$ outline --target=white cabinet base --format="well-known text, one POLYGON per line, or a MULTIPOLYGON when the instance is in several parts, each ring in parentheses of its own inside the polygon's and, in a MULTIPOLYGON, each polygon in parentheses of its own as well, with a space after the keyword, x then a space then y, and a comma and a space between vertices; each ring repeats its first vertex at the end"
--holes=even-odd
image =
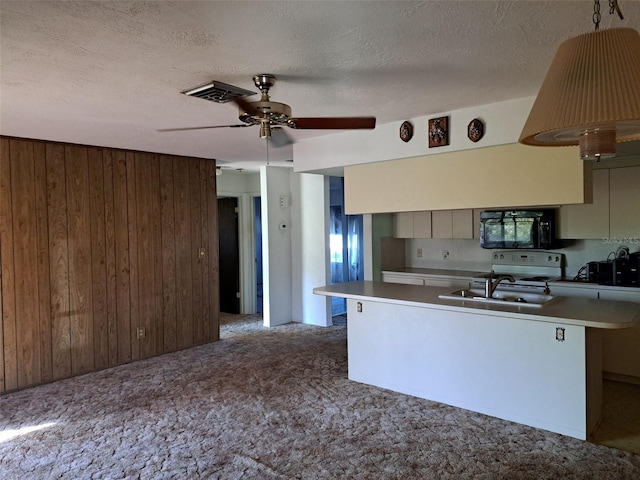
POLYGON ((600 331, 590 328, 410 306, 348 299, 348 355, 349 379, 356 381, 427 399, 586 440, 600 419, 602 393, 600 331), (556 327, 564 329, 564 341, 556 341, 556 327), (358 312, 359 302, 363 312, 358 312))

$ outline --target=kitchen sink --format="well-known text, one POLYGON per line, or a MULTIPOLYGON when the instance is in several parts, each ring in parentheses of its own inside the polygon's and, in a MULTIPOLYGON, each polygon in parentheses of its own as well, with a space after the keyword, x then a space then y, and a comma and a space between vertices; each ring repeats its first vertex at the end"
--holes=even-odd
POLYGON ((438 298, 450 300, 459 300, 473 302, 502 305, 510 305, 535 308, 540 308, 555 300, 557 297, 546 294, 531 293, 505 290, 496 290, 493 294, 493 298, 485 298, 483 289, 466 289, 462 290, 457 290, 448 294, 441 294, 438 298))

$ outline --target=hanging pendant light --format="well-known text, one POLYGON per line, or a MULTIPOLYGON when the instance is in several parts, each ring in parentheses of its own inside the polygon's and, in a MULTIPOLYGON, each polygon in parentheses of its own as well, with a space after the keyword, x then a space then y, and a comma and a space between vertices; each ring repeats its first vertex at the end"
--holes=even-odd
POLYGON ((615 157, 617 142, 640 140, 640 34, 632 28, 620 28, 598 31, 599 16, 595 32, 581 35, 570 39, 561 44, 542 85, 519 139, 520 143, 537 146, 580 145, 580 157, 585 160, 597 160, 615 157))

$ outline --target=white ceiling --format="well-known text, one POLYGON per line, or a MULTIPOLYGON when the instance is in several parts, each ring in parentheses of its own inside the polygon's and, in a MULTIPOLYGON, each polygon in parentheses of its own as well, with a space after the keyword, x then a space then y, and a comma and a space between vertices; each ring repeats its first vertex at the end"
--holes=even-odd
MULTIPOLYGON (((272 100, 290 104, 294 117, 375 115, 380 124, 536 94, 558 45, 567 38, 592 31, 593 1, 568 1, 120 1, 1 1, 0 6, 0 134, 217 159, 219 164, 250 169, 266 163, 266 142, 258 137, 258 127, 161 133, 156 129, 239 123, 234 104, 218 104, 180 94, 183 90, 215 79, 255 91, 252 76, 261 73, 274 73, 279 80, 271 92, 272 100)), ((601 1, 602 27, 640 27, 640 1, 618 0, 626 20, 608 14, 608 1, 601 1)), ((268 149, 271 164, 293 159, 292 147, 268 149)), ((287 131, 298 140, 332 131, 287 131)))

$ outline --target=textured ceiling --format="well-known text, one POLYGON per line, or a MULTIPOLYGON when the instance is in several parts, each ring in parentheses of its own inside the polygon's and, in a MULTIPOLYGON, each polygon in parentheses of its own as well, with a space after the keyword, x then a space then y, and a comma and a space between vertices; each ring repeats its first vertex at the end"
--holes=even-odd
MULTIPOLYGON (((379 124, 536 94, 558 45, 568 37, 591 31, 592 1, 573 1, 199 1, 105 2, 99 1, 1 1, 0 6, 0 134, 218 159, 220 164, 249 169, 265 163, 266 143, 258 137, 257 127, 160 133, 156 129, 237 123, 237 108, 179 94, 183 90, 215 79, 255 91, 251 76, 260 73, 274 73, 279 80, 271 92, 272 100, 290 104, 294 116, 343 116, 376 115, 379 124)), ((626 20, 608 15, 607 0, 602 0, 602 28, 626 26, 640 28, 640 1, 618 0, 626 20)), ((271 163, 292 159, 292 148, 268 149, 271 163)), ((287 130, 296 139, 332 132, 287 130)))

